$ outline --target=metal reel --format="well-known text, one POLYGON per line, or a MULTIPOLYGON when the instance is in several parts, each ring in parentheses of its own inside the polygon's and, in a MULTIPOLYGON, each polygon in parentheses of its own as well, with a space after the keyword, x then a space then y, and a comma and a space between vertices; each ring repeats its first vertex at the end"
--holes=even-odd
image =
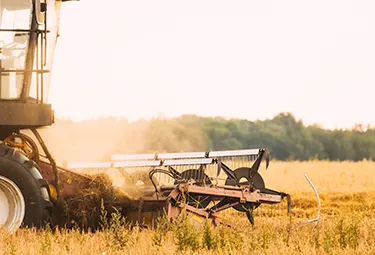
MULTIPOLYGON (((195 185, 200 186, 210 186, 212 183, 208 176, 205 174, 203 169, 190 169, 186 170, 181 173, 181 177, 186 181, 193 180, 195 181, 195 185)), ((207 207, 211 201, 211 196, 199 195, 193 194, 195 195, 190 195, 187 199, 187 204, 202 209, 207 207)), ((177 184, 180 182, 176 180, 173 184, 177 184)))
MULTIPOLYGON (((238 168, 233 171, 241 186, 245 185, 255 189, 261 189, 265 188, 265 184, 263 179, 261 175, 256 171, 252 171, 252 169, 248 167, 241 167, 239 168, 238 168)), ((240 204, 233 206, 234 209, 238 211, 244 212, 248 212, 250 210, 255 209, 260 206, 260 203, 247 203, 245 204, 240 204)), ((233 186, 237 186, 236 181, 228 177, 225 183, 225 185, 233 186)))

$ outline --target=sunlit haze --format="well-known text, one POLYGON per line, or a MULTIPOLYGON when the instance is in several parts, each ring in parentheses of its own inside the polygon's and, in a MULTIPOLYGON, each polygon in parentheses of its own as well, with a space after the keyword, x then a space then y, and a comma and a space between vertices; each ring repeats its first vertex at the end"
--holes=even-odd
POLYGON ((58 117, 81 120, 105 116, 124 116, 131 120, 154 117, 160 112, 169 117, 185 114, 246 118, 250 120, 270 118, 282 111, 291 112, 306 124, 318 123, 328 128, 350 127, 357 123, 375 125, 374 109, 372 101, 375 93, 375 1, 186 1, 168 1, 82 0, 78 2, 63 3, 60 34, 54 65, 50 100, 58 117))

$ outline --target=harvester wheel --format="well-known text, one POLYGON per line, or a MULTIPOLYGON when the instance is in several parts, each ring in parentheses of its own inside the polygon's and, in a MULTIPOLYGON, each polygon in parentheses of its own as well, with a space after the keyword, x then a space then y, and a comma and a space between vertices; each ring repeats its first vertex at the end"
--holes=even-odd
MULTIPOLYGON (((210 186, 212 183, 209 177, 205 174, 203 170, 199 169, 190 169, 183 171, 181 174, 182 178, 187 181, 192 180, 196 181, 195 185, 199 186, 203 186, 205 185, 210 186)), ((202 209, 207 207, 212 200, 210 196, 194 195, 190 195, 187 199, 187 203, 192 206, 202 209)), ((175 180, 175 184, 179 183, 175 180)))
MULTIPOLYGON (((236 177, 239 181, 240 186, 244 185, 248 185, 252 188, 257 189, 261 189, 265 188, 265 184, 263 179, 261 175, 257 172, 253 172, 252 173, 251 168, 245 167, 241 167, 239 168, 234 170, 234 171, 236 177)), ((246 212, 250 209, 255 209, 260 206, 260 203, 247 203, 245 204, 239 204, 232 207, 237 211, 246 212)), ((236 184, 234 180, 228 177, 225 183, 225 185, 236 186, 236 184)))
POLYGON ((29 227, 41 228, 48 222, 52 208, 52 202, 50 201, 49 188, 47 181, 40 174, 37 164, 33 161, 28 159, 25 155, 13 148, 0 143, 0 227, 4 227, 10 232, 17 230, 20 226, 29 227))

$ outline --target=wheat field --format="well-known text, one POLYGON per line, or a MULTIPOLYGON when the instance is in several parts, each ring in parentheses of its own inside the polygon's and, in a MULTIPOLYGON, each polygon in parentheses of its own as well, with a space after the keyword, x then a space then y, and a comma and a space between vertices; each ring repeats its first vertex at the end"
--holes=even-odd
POLYGON ((159 228, 154 230, 149 229, 131 228, 122 220, 117 217, 102 231, 94 233, 84 233, 77 230, 61 230, 53 231, 47 228, 41 231, 22 229, 11 235, 0 231, 0 254, 138 254, 295 254, 375 254, 375 162, 370 161, 354 162, 335 162, 321 161, 299 162, 281 162, 273 161, 266 171, 263 167, 260 172, 269 188, 286 192, 291 194, 293 203, 292 214, 286 215, 285 203, 274 207, 261 206, 255 212, 255 225, 251 226, 245 215, 232 210, 224 211, 222 217, 233 224, 231 228, 220 226, 215 228, 205 225, 198 229, 194 228, 189 221, 180 218, 172 224, 162 220, 159 228), (320 193, 322 206, 320 223, 315 227, 311 224, 295 226, 300 222, 317 216, 317 201, 314 193, 304 176, 306 172, 320 193))

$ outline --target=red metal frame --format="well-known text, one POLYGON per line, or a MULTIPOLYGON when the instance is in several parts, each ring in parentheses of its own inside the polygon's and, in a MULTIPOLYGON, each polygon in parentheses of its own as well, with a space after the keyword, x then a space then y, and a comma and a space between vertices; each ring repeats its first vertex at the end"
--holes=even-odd
POLYGON ((155 216, 165 215, 171 220, 172 220, 179 216, 183 210, 203 220, 210 220, 215 225, 222 223, 218 215, 219 212, 230 208, 238 204, 244 203, 256 203, 275 204, 280 203, 286 194, 280 193, 279 195, 262 193, 259 189, 251 191, 248 187, 218 186, 206 187, 197 186, 190 183, 181 183, 181 184, 170 186, 159 186, 157 192, 149 193, 147 197, 143 197, 132 201, 126 201, 122 204, 117 204, 120 208, 121 206, 123 215, 129 220, 140 225, 147 224, 155 226, 155 216), (216 208, 197 208, 187 204, 182 197, 188 193, 195 194, 208 195, 213 197, 230 198, 235 200, 216 208))

